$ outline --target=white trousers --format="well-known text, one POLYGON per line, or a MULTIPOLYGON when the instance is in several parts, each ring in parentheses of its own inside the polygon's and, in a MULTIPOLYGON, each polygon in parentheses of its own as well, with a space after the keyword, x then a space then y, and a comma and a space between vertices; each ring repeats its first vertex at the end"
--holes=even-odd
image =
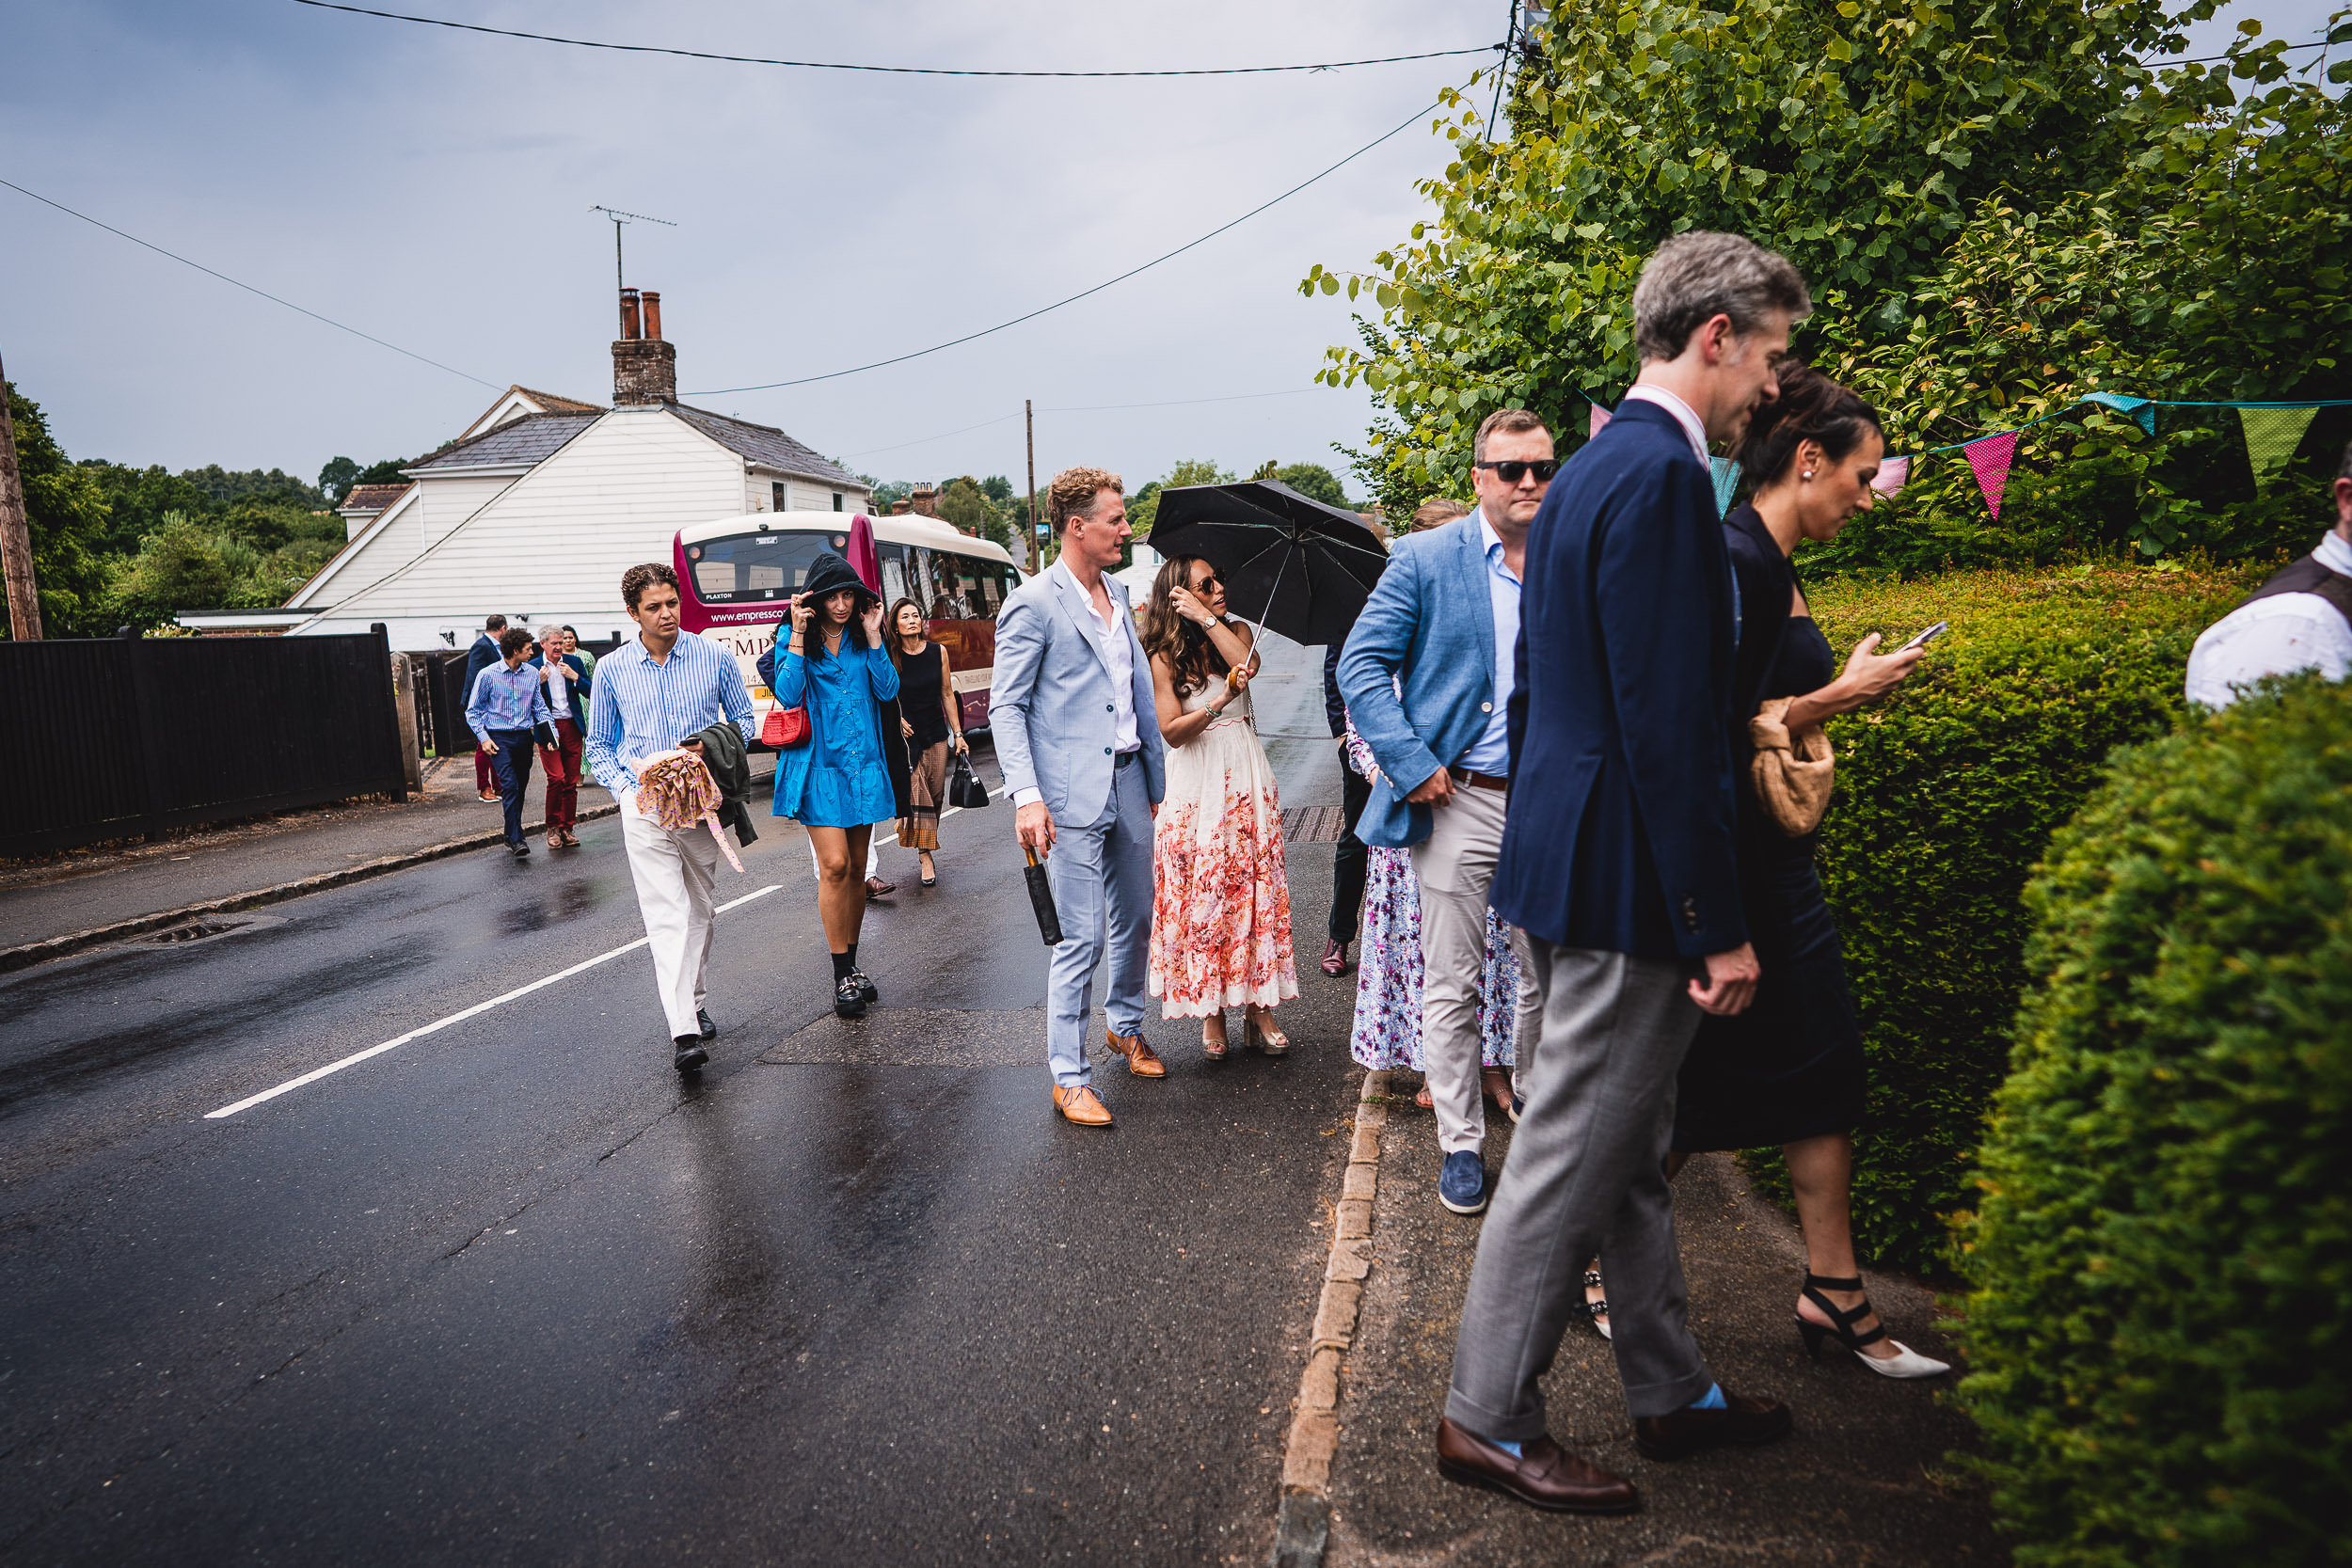
POLYGON ((698 1011, 707 1001, 707 974, 714 915, 712 894, 720 850, 715 837, 701 824, 674 833, 637 811, 633 790, 618 796, 625 843, 668 1028, 673 1038, 699 1036, 698 1011))
MULTIPOLYGON (((1419 896, 1424 972, 1422 1029, 1423 1069, 1443 1153, 1481 1149, 1486 1130, 1481 1078, 1482 1039, 1478 1015, 1483 990, 1488 902, 1506 816, 1506 798, 1502 792, 1458 784, 1451 804, 1433 808, 1432 836, 1410 850, 1419 896)), ((1515 1004, 1519 1069, 1524 1071, 1534 1028, 1539 1027, 1542 1001, 1521 946, 1521 975, 1515 1004)))

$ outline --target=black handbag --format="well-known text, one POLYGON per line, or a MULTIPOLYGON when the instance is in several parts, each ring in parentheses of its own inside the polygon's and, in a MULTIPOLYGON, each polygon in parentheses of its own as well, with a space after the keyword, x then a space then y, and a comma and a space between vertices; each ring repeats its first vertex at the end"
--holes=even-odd
POLYGON ((977 809, 985 807, 991 802, 986 789, 974 773, 966 757, 961 752, 954 757, 953 770, 947 788, 948 802, 951 806, 963 809, 977 809))
POLYGON ((1045 868, 1040 862, 1034 849, 1024 847, 1028 861, 1025 870, 1025 879, 1042 940, 1047 946, 1057 945, 1064 940, 1053 894, 1045 868))

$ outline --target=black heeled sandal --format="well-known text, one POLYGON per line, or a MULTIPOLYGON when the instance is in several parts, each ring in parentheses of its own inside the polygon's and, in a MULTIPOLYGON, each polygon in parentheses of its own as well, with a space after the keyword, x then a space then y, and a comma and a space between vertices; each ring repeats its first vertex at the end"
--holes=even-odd
MULTIPOLYGON (((1611 1328, 1606 1320, 1610 1314, 1610 1306, 1605 1295, 1597 1300, 1587 1297, 1583 1304, 1584 1309, 1595 1330, 1605 1339, 1613 1339, 1611 1328)), ((1581 1283, 1585 1289, 1600 1288, 1605 1290, 1601 1275, 1597 1268, 1584 1272, 1581 1283)))
POLYGON ((1883 1321, 1866 1333, 1856 1333, 1853 1326, 1875 1312, 1867 1297, 1851 1311, 1838 1308, 1820 1292, 1826 1290, 1861 1292, 1866 1288, 1860 1277, 1836 1278, 1814 1275, 1808 1271, 1801 1294, 1831 1319, 1831 1325, 1819 1324, 1799 1315, 1795 1319, 1811 1358, 1817 1360, 1822 1341, 1833 1336, 1868 1368, 1882 1375, 1901 1380, 1933 1377, 1948 1370, 1948 1364, 1911 1350, 1900 1342, 1889 1339, 1883 1321), (1892 1343, 1897 1354, 1891 1357, 1871 1357, 1863 1348, 1883 1340, 1892 1343))
POLYGON ((1832 1320, 1826 1326, 1798 1315, 1795 1319, 1810 1358, 1817 1360, 1821 1342, 1834 1335, 1845 1348, 1861 1356, 1865 1346, 1886 1337, 1883 1322, 1866 1334, 1857 1334, 1852 1325, 1875 1314, 1867 1299, 1850 1311, 1837 1307, 1821 1293, 1825 1290, 1860 1292, 1866 1289, 1861 1277, 1836 1278, 1815 1275, 1808 1271, 1801 1294, 1832 1320))

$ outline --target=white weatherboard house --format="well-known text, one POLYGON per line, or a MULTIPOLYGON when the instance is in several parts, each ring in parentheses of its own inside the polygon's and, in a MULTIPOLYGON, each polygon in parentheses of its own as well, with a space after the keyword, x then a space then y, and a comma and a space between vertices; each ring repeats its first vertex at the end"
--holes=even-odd
POLYGON ((350 544, 278 611, 182 616, 180 623, 199 629, 284 630, 291 635, 361 632, 382 621, 395 650, 420 652, 466 647, 493 611, 530 627, 569 624, 590 641, 627 629, 618 586, 625 569, 643 562, 671 562, 675 531, 717 516, 766 511, 867 511, 871 493, 857 478, 779 430, 680 404, 675 399, 675 346, 660 337, 659 294, 644 294, 643 334, 635 291, 624 291, 623 339, 614 343, 615 406, 606 409, 514 387, 453 444, 404 471, 412 483, 356 525, 350 544))

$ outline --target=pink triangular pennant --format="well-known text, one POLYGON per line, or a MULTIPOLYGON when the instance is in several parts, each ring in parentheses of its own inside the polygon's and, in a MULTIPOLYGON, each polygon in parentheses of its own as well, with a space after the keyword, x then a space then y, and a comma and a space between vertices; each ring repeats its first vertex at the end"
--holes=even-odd
POLYGON ((1591 403, 1590 407, 1590 420, 1588 437, 1597 436, 1613 417, 1597 403, 1591 403))
POLYGON ((1884 457, 1869 487, 1878 493, 1891 498, 1899 493, 1908 482, 1913 460, 1910 456, 1884 457))
POLYGON ((1970 466, 1987 500, 1991 515, 1997 520, 2006 485, 2019 438, 2019 432, 2009 432, 1967 444, 1963 449, 1970 466))

